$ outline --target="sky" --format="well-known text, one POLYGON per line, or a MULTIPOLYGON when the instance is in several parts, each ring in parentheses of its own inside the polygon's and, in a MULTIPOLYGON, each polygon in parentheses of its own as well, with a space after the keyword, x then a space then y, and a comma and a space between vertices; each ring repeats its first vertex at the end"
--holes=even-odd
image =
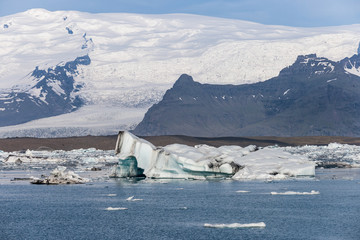
POLYGON ((73 10, 94 13, 112 13, 116 12, 127 13, 159 14, 174 13, 186 13, 251 21, 264 24, 273 25, 282 25, 298 27, 310 27, 333 26, 353 24, 360 24, 360 0, 0 0, 0 17, 16 13, 25 11, 32 8, 44 8, 50 11, 63 10, 73 10))

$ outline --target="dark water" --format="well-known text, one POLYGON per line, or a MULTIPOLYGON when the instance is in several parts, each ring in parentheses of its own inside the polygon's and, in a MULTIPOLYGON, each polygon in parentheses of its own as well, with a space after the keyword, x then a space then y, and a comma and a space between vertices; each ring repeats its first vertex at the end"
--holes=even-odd
MULTIPOLYGON (((43 186, 18 183, 0 184, 0 239, 144 239, 360 239, 360 178, 350 177, 354 180, 339 179, 333 180, 332 174, 319 172, 320 180, 298 180, 270 182, 254 181, 245 182, 233 181, 166 181, 166 184, 157 182, 134 182, 115 180, 84 185, 43 186), (203 223, 222 224, 236 223, 265 222, 266 228, 239 228, 235 229, 205 228, 203 223), (287 191, 308 192, 312 190, 320 191, 320 195, 299 195, 289 196, 269 195, 271 191, 282 192, 287 191), (106 207, 124 207, 129 209, 120 211, 106 211, 106 207), (131 202, 125 200, 132 195, 143 200, 131 202), (237 193, 236 190, 248 190, 250 193, 237 193), (117 194, 109 197, 108 194, 117 194)), ((353 172, 343 174, 351 176, 353 172)))

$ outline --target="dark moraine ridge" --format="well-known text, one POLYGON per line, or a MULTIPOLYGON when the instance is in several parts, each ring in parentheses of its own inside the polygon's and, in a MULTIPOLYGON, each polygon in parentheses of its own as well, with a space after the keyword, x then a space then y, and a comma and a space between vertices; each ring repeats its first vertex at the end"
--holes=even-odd
MULTIPOLYGON (((201 144, 205 144, 217 147, 224 145, 238 145, 244 147, 253 144, 261 147, 274 145, 285 146, 312 145, 325 145, 334 142, 345 144, 360 145, 360 138, 328 136, 302 137, 227 137, 213 138, 195 137, 176 135, 172 135, 168 136, 147 136, 143 138, 157 146, 163 146, 174 143, 185 144, 191 146, 201 144)), ((113 150, 118 136, 114 135, 112 136, 88 136, 80 137, 58 138, 12 138, 0 139, 0 150, 9 152, 29 149, 34 150, 68 150, 84 148, 94 148, 104 150, 113 150)))

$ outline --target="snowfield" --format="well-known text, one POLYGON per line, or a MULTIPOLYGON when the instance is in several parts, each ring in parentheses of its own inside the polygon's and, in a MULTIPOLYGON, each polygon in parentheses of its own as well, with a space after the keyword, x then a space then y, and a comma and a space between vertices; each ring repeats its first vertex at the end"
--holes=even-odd
MULTIPOLYGON (((129 129, 140 121, 148 108, 161 99, 163 94, 177 79, 183 73, 187 73, 202 83, 234 84, 251 83, 265 80, 278 75, 279 71, 294 62, 298 56, 312 53, 334 60, 339 60, 357 53, 360 39, 360 25, 314 28, 301 28, 265 25, 244 21, 184 14, 148 15, 119 13, 109 14, 94 14, 71 11, 60 11, 52 12, 42 9, 32 9, 24 12, 0 18, 0 63, 0 94, 12 90, 21 91, 34 83, 29 74, 36 68, 45 69, 71 61, 80 56, 89 55, 92 64, 85 66, 80 66, 75 81, 84 85, 79 94, 85 100, 95 117, 105 109, 113 109, 115 113, 120 108, 124 109, 123 114, 113 114, 112 120, 106 123, 106 134, 113 134, 113 128, 129 129), (136 117, 129 121, 128 112, 132 117, 133 111, 137 111, 136 117)), ((61 123, 62 118, 67 122, 68 115, 31 122, 24 125, 17 125, 16 129, 31 129, 35 133, 45 126, 75 128, 82 123, 84 117, 90 112, 85 110, 78 113, 71 123, 61 123)), ((104 134, 104 130, 97 125, 102 119, 95 118, 87 120, 84 132, 104 134)), ((14 129, 3 128, 0 131, 0 136, 16 135, 20 136, 23 132, 13 133, 14 129)), ((62 136, 71 135, 71 131, 65 131, 62 136)))

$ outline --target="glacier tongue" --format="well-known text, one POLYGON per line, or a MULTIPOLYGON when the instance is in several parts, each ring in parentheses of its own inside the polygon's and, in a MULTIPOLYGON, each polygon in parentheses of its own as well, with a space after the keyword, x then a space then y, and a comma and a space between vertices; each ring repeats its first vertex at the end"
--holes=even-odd
POLYGON ((254 146, 249 146, 245 148, 238 146, 223 146, 218 148, 205 145, 198 145, 194 147, 180 144, 173 144, 163 147, 156 147, 151 143, 128 132, 124 131, 119 133, 115 150, 119 157, 119 165, 114 168, 113 175, 123 177, 133 176, 138 174, 137 170, 134 170, 134 165, 141 169, 146 177, 153 178, 170 178, 193 179, 223 178, 244 179, 284 179, 289 177, 304 176, 315 176, 315 163, 310 161, 305 157, 294 155, 287 152, 279 148, 264 148, 259 150, 254 146), (129 159, 136 160, 137 163, 128 164, 129 159))

